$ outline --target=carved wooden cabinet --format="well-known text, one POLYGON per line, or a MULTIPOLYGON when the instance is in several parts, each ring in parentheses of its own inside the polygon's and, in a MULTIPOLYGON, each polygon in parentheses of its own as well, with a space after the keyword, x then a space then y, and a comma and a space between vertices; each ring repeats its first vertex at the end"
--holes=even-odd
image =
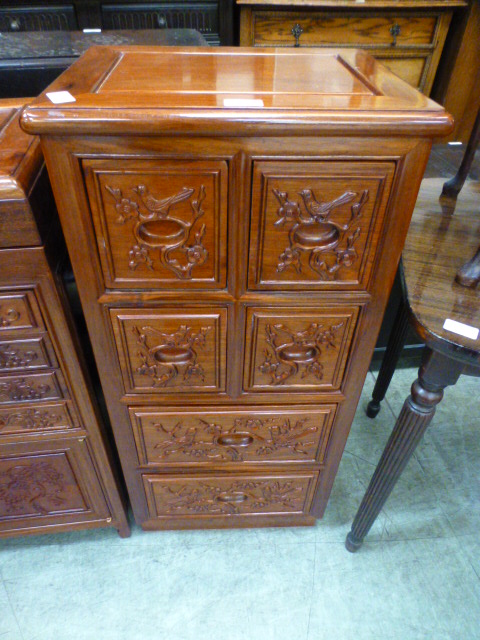
POLYGON ((49 190, 39 140, 24 133, 19 126, 20 103, 13 101, 0 101, 0 537, 29 533, 33 534, 101 526, 114 526, 123 537, 130 533, 122 500, 100 428, 98 412, 79 357, 77 340, 65 301, 64 291, 52 267, 62 257, 62 246, 56 232, 54 203, 49 190))
POLYGON ((145 529, 310 524, 323 514, 364 381, 433 137, 451 129, 451 121, 444 111, 360 51, 132 48, 92 49, 49 89, 53 91, 69 90, 76 102, 54 105, 43 94, 23 113, 23 126, 41 137, 136 519, 145 529))
POLYGON ((468 4, 463 0, 428 0, 421 3, 415 0, 313 0, 301 0, 285 2, 281 0, 237 0, 240 10, 240 42, 241 46, 330 47, 335 46, 363 48, 410 84, 428 94, 431 90, 454 10, 468 4))

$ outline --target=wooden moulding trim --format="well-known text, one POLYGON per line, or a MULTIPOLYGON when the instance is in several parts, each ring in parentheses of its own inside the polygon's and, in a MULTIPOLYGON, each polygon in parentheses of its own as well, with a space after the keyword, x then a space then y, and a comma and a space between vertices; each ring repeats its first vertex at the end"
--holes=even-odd
MULTIPOLYGON (((292 11, 301 9, 303 7, 314 7, 319 9, 332 7, 339 8, 354 8, 357 10, 363 10, 372 8, 395 9, 413 8, 419 9, 465 7, 469 3, 465 0, 367 0, 361 4, 356 0, 294 0, 263 0, 259 8, 263 10, 267 7, 287 7, 292 11)), ((260 0, 236 0, 236 4, 241 5, 254 6, 260 4, 260 0)))

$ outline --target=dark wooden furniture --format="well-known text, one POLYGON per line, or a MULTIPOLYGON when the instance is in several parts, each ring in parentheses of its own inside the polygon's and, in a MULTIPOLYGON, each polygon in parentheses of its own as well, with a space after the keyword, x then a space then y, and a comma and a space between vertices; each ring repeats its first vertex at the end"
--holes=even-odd
POLYGON ((428 0, 421 2, 414 0, 367 0, 360 3, 353 0, 265 0, 237 0, 240 10, 240 44, 246 46, 330 47, 335 46, 363 48, 410 84, 429 95, 433 83, 454 10, 466 6, 464 0, 428 0))
POLYGON ((465 257, 475 251, 480 235, 480 219, 478 215, 478 185, 465 188, 453 214, 451 208, 437 204, 441 185, 441 180, 424 180, 403 253, 403 265, 406 306, 403 317, 399 319, 393 345, 409 321, 426 344, 417 380, 413 383, 411 395, 407 398, 354 520, 351 532, 347 535, 346 547, 351 552, 359 548, 433 417, 436 405, 442 400, 444 387, 455 384, 461 373, 480 375, 480 340, 478 336, 480 325, 480 299, 477 291, 455 283, 455 276, 465 257), (451 328, 451 319, 464 325, 451 328), (472 332, 469 337, 457 331, 472 332))
POLYGON ((362 51, 107 48, 90 51, 57 80, 51 91, 69 90, 76 102, 53 106, 43 94, 22 115, 25 129, 40 133, 136 519, 144 529, 310 524, 323 514, 363 384, 433 137, 450 129, 451 120, 444 110, 411 88, 362 51))
POLYGON ((192 29, 200 32, 210 44, 233 44, 233 0, 159 0, 155 1, 135 0, 125 0, 118 2, 107 0, 18 0, 14 1, 2 0, 0 7, 0 32, 68 31, 98 29, 106 30, 169 29, 192 29))
POLYGON ((3 33, 0 37, 0 98, 15 97, 26 97, 39 94, 83 53, 92 45, 126 45, 173 46, 203 46, 208 43, 199 32, 188 29, 158 29, 156 30, 142 30, 104 31, 100 33, 86 33, 75 31, 50 31, 3 33))
POLYGON ((24 133, 19 126, 20 102, 2 101, 0 105, 0 537, 109 526, 117 528, 121 536, 130 535, 124 507, 100 425, 98 411, 80 358, 77 340, 61 284, 54 267, 65 253, 57 233, 56 216, 38 139, 24 133))

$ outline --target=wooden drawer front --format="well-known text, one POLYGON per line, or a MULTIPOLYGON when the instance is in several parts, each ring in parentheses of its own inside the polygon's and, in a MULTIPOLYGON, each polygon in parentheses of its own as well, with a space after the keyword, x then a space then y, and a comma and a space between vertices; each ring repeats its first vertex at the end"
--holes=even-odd
POLYGON ((315 474, 279 474, 274 476, 242 475, 194 476, 196 477, 144 475, 143 479, 151 516, 155 518, 181 516, 191 516, 195 518, 210 516, 232 516, 295 513, 305 513, 309 507, 315 474))
POLYGON ((349 46, 427 46, 434 44, 438 15, 421 15, 392 13, 388 15, 362 15, 350 16, 338 14, 334 15, 306 12, 271 13, 258 11, 254 13, 254 44, 258 46, 295 45, 295 35, 299 36, 298 43, 302 46, 334 45, 349 46))
POLYGON ((127 393, 151 392, 170 394, 187 393, 195 391, 206 392, 225 391, 226 341, 227 309, 211 307, 207 310, 187 308, 183 311, 179 305, 174 308, 132 310, 114 309, 110 311, 125 387, 127 393))
POLYGON ((75 439, 63 439, 40 443, 39 442, 1 446, 0 451, 0 532, 16 528, 66 523, 77 522, 107 518, 109 514, 97 478, 86 442, 75 439))
POLYGON ((5 32, 34 31, 51 31, 74 30, 77 26, 74 9, 72 5, 63 5, 65 6, 49 7, 42 6, 18 7, 13 6, 0 8, 0 31, 5 32))
POLYGON ((0 333, 16 329, 31 329, 44 328, 40 311, 33 292, 31 291, 20 291, 16 292, 4 292, 0 293, 0 333))
POLYGON ((267 409, 263 408, 235 409, 190 409, 179 412, 178 408, 169 410, 136 407, 129 409, 139 457, 140 465, 207 465, 223 463, 280 462, 323 462, 336 406, 326 405, 315 409, 267 409))
POLYGON ((226 161, 197 161, 193 162, 148 160, 92 160, 84 162, 88 190, 92 208, 98 246, 106 287, 119 288, 223 288, 226 284, 226 246, 228 174, 226 161))
POLYGON ((74 422, 73 417, 66 402, 60 403, 47 403, 24 405, 17 405, 6 408, 0 406, 0 436, 16 434, 21 434, 40 433, 54 431, 64 431, 74 428, 74 422))
POLYGON ((358 308, 354 307, 308 308, 300 301, 297 308, 247 308, 246 360, 244 384, 245 391, 330 391, 339 389, 343 380, 346 363, 358 315, 358 308))
POLYGON ((396 56, 386 55, 382 52, 372 54, 388 68, 412 86, 420 89, 424 89, 425 81, 431 62, 431 55, 420 56, 398 51, 396 56))
POLYGON ((29 340, 11 340, 0 342, 0 372, 7 372, 11 371, 37 369, 55 367, 57 364, 51 349, 47 350, 47 346, 45 338, 40 337, 29 340))
POLYGON ((255 163, 252 192, 252 214, 249 265, 249 289, 317 289, 368 288, 376 247, 384 219, 395 167, 392 163, 264 161, 255 163))
POLYGON ((40 400, 46 400, 59 399, 63 397, 64 393, 56 372, 11 376, 0 376, 0 405, 15 403, 25 403, 36 402, 40 400))

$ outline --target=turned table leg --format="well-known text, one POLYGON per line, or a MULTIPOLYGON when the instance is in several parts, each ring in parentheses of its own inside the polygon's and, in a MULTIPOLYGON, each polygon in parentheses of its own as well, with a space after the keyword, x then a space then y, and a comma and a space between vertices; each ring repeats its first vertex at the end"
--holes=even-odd
POLYGON ((402 296, 401 300, 382 362, 372 394, 372 398, 367 407, 366 415, 371 418, 375 418, 380 410, 380 402, 384 399, 397 365, 401 353, 405 345, 409 324, 408 320, 407 307, 402 296))
POLYGON ((455 384, 464 367, 463 364, 425 347, 418 378, 412 385, 411 394, 406 400, 365 494, 345 543, 347 550, 353 552, 358 550, 400 476, 433 417, 437 404, 442 400, 444 387, 455 384))
POLYGON ((479 109, 467 146, 466 150, 459 169, 455 176, 444 184, 441 197, 446 197, 456 199, 470 171, 475 154, 480 141, 480 109, 479 109))

